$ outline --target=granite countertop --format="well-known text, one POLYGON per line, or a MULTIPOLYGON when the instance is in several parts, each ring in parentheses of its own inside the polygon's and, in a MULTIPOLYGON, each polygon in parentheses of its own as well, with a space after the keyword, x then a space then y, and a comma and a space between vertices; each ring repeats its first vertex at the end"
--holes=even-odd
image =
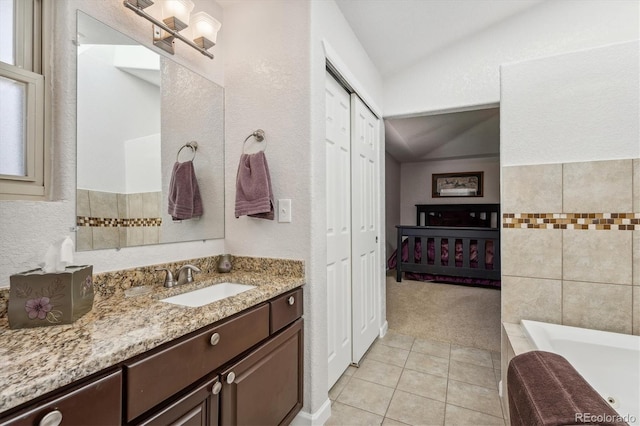
POLYGON ((210 273, 196 275, 194 283, 168 289, 156 284, 151 293, 133 297, 125 297, 123 292, 107 295, 96 293, 92 310, 73 324, 15 330, 10 330, 6 316, 0 320, 0 413, 60 387, 119 363, 127 359, 272 298, 304 284, 304 278, 300 276, 282 276, 272 272, 249 272, 235 271, 227 274, 210 273), (193 308, 160 302, 159 299, 226 281, 255 285, 256 288, 205 306, 193 308))

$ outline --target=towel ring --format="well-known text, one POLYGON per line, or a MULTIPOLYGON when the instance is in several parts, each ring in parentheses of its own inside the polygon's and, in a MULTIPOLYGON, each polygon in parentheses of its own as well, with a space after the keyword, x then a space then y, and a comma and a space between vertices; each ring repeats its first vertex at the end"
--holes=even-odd
MULTIPOLYGON (((243 147, 242 152, 245 153, 245 150, 244 150, 246 143, 251 137, 255 138, 257 142, 263 142, 265 139, 265 134, 264 130, 260 129, 255 130, 253 133, 246 137, 243 143, 243 147)), ((264 146, 262 150, 263 152, 266 148, 266 142, 265 140, 264 145, 264 146)))
POLYGON ((176 158, 176 162, 179 162, 179 157, 180 153, 183 149, 189 147, 192 151, 192 155, 193 153, 192 159, 189 161, 193 161, 195 159, 197 148, 198 150, 198 143, 195 141, 190 141, 181 147, 178 152, 176 158))

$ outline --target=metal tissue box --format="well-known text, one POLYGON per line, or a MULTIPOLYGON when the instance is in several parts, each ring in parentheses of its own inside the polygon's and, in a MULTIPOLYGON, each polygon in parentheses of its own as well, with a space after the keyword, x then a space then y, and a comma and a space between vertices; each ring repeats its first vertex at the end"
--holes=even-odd
POLYGON ((68 266, 64 272, 44 273, 40 268, 12 275, 10 279, 10 289, 8 305, 8 313, 9 325, 11 329, 38 327, 72 323, 91 310, 93 305, 94 294, 91 264, 81 266, 68 266))

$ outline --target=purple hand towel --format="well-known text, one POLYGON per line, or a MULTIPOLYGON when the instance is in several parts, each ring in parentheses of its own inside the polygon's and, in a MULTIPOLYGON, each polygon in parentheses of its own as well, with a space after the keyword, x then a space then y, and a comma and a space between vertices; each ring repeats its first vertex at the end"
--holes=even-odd
POLYGON ((197 180, 195 174, 194 166, 192 161, 187 161, 181 163, 177 162, 174 164, 170 182, 168 200, 168 213, 172 216, 173 220, 185 220, 201 216, 203 212, 202 201, 197 180))
POLYGON ((235 217, 246 215, 253 217, 274 220, 274 207, 270 175, 266 157, 262 151, 254 154, 242 154, 238 168, 236 184, 236 194, 235 217))

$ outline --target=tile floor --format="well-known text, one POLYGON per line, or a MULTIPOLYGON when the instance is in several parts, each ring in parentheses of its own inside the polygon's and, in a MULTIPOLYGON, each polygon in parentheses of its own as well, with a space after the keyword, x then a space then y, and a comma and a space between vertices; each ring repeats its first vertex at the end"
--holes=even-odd
POLYGON ((423 340, 389 331, 385 337, 376 341, 365 356, 358 369, 351 365, 328 393, 332 402, 332 415, 325 425, 474 425, 505 425, 498 393, 498 383, 500 375, 500 353, 429 340, 423 340))

